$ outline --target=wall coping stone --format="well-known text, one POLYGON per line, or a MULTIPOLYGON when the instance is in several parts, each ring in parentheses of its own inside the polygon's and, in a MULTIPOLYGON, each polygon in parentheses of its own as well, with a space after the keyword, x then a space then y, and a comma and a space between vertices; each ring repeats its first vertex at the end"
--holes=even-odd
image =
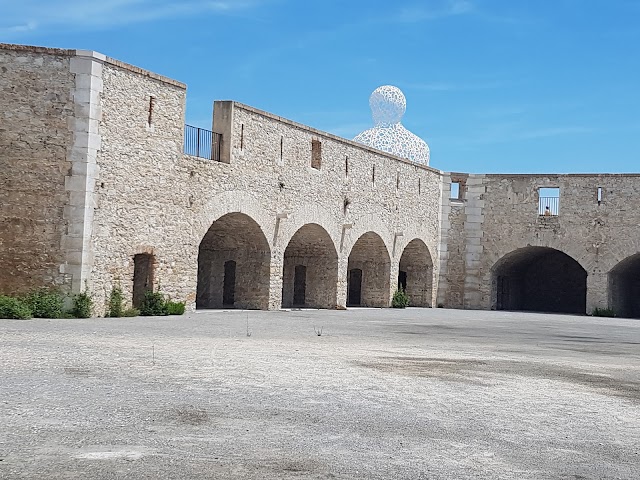
POLYGON ((416 163, 409 160, 368 146, 330 133, 319 130, 314 128, 291 120, 235 101, 229 101, 237 108, 271 119, 301 130, 351 146, 363 150, 386 157, 390 159, 427 171, 434 173, 442 176, 444 172, 431 166, 427 166, 416 163))
POLYGON ((90 57, 100 62, 118 67, 161 82, 167 84, 186 90, 187 86, 183 83, 178 81, 152 72, 107 56, 98 52, 88 50, 68 49, 64 49, 36 46, 0 43, 0 50, 30 53, 35 53, 52 55, 73 56, 90 57))

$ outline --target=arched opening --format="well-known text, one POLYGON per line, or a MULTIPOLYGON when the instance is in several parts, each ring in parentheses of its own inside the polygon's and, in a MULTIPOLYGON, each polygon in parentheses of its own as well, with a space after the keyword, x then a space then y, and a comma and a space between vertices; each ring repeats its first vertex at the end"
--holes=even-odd
POLYGON ((214 222, 202 240, 199 248, 198 263, 198 277, 196 307, 200 309, 229 308, 268 309, 270 268, 270 250, 267 240, 258 224, 246 214, 232 213, 223 216, 214 222))
POLYGON ((390 297, 390 258, 386 247, 381 237, 373 232, 367 232, 359 238, 352 248, 348 261, 347 298, 347 306, 389 307, 390 297))
POLYGON ((328 233, 320 226, 316 224, 307 224, 299 229, 290 240, 284 254, 282 306, 286 308, 293 307, 324 308, 336 308, 338 268, 338 256, 332 240, 328 233))
POLYGON ((492 269, 492 308, 499 310, 512 310, 561 313, 586 314, 587 273, 577 261, 563 252, 547 247, 526 247, 512 252, 501 258, 492 269))
POLYGON ((147 253, 143 253, 134 255, 133 295, 132 302, 133 307, 138 308, 140 307, 144 299, 146 292, 153 290, 153 277, 154 255, 147 253))
POLYGON ((421 239, 413 239, 405 248, 401 257, 399 265, 398 288, 403 288, 409 298, 409 305, 423 307, 431 307, 432 297, 433 262, 426 244, 421 239))
POLYGON ((619 263, 610 271, 608 280, 609 284, 609 305, 613 310, 616 316, 630 318, 640 318, 640 253, 628 257, 619 263))

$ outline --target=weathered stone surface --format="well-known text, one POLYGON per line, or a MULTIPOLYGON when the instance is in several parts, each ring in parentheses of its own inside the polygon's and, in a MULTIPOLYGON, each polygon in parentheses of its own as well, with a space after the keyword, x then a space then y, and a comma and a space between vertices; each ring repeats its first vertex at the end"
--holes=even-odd
POLYGON ((478 175, 439 172, 239 103, 215 102, 212 130, 222 135, 220 163, 183 154, 186 85, 93 52, 0 45, 0 261, 0 292, 16 293, 40 286, 58 286, 73 293, 89 287, 100 314, 112 288, 119 284, 128 299, 132 299, 136 254, 151 256, 141 288, 155 288, 191 306, 220 307, 231 298, 235 307, 272 309, 296 305, 330 307, 346 305, 350 279, 362 273, 360 305, 387 306, 400 279, 416 304, 466 308, 544 307, 544 299, 522 301, 539 287, 575 285, 565 297, 586 310, 614 305, 626 314, 640 315, 640 282, 640 239, 640 212, 636 201, 640 188, 639 175, 478 175), (560 187, 559 216, 538 216, 538 188, 560 187), (586 273, 563 278, 556 269, 565 264, 569 270, 586 273), (235 277, 234 290, 225 290, 225 269, 235 277), (458 198, 450 199, 452 181, 460 186, 458 198), (543 255, 562 252, 553 262, 543 255))

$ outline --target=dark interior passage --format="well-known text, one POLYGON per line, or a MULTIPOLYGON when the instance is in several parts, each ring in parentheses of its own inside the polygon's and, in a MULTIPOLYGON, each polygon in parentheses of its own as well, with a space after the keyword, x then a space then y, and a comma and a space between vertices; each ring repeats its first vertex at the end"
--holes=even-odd
POLYGON ((268 309, 270 272, 270 249, 265 236, 257 223, 247 215, 239 213, 230 213, 215 221, 204 237, 200 245, 198 259, 198 278, 196 308, 231 308, 268 309))
POLYGON ((348 283, 347 306, 357 306, 361 305, 362 272, 362 269, 355 268, 348 271, 348 283))
POLYGON ((152 291, 153 287, 153 269, 154 257, 150 254, 145 253, 143 254, 135 254, 134 259, 133 292, 132 305, 138 309, 141 305, 147 291, 152 291))
POLYGON ((609 274, 609 305, 613 310, 616 316, 630 318, 640 318, 640 254, 635 254, 620 262, 609 274))
POLYGON ((432 295, 433 263, 427 247, 425 243, 419 239, 414 239, 406 246, 400 259, 399 270, 398 285, 403 287, 409 298, 410 306, 431 307, 432 295))
POLYGON ((338 256, 332 240, 328 233, 318 224, 307 224, 302 227, 293 235, 284 253, 282 303, 283 307, 335 308, 337 296, 338 264, 338 256))
POLYGON ((587 273, 577 261, 563 252, 547 247, 527 247, 510 253, 498 261, 492 270, 492 307, 498 310, 511 310, 582 314, 586 314, 587 273))
POLYGON ((347 304, 351 306, 388 307, 390 303, 390 258, 386 247, 381 237, 373 232, 367 232, 360 237, 354 245, 348 258, 348 269, 347 304))

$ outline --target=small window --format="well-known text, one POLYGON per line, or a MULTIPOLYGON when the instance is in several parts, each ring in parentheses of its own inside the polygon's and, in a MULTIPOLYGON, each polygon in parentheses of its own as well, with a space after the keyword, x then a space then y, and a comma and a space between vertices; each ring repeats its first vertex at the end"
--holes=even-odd
POLYGON ((151 96, 149 97, 148 118, 148 127, 151 127, 153 124, 153 116, 156 100, 155 96, 151 96))
POLYGON ((312 152, 311 167, 319 170, 321 167, 321 159, 322 155, 321 150, 322 143, 318 140, 312 140, 312 152))
POLYGON ((544 216, 557 216, 559 213, 559 206, 560 188, 538 188, 539 202, 539 206, 538 211, 539 215, 544 216))
POLYGON ((376 176, 376 168, 374 164, 372 167, 372 185, 375 186, 376 176))
POLYGON ((603 199, 603 191, 602 187, 597 187, 597 200, 598 204, 602 204, 601 203, 603 199))
POLYGON ((348 178, 349 172, 349 158, 347 155, 345 158, 345 178, 348 178))
POLYGON ((458 182, 452 182, 451 185, 451 193, 450 198, 453 199, 460 199, 460 183, 458 182))

